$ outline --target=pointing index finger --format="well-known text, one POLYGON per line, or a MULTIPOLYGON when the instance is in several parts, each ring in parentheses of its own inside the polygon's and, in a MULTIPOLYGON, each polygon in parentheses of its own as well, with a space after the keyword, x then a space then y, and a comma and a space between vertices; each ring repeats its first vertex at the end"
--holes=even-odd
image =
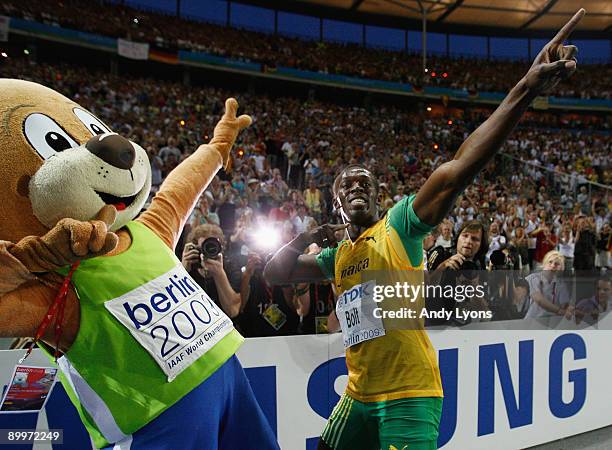
POLYGON ((238 108, 238 102, 233 98, 228 98, 225 103, 225 112, 224 117, 228 118, 229 119, 235 119, 238 108))
POLYGON ((585 10, 586 9, 582 8, 577 11, 574 15, 561 29, 551 41, 551 43, 560 44, 565 40, 566 40, 585 14, 585 10))

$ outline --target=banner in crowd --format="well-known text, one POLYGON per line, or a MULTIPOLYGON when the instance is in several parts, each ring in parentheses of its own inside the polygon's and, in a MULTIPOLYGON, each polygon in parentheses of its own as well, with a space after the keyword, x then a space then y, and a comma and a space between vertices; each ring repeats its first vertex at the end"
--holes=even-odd
MULTIPOLYGON (((442 449, 488 449, 511 450, 525 448, 603 427, 612 424, 609 406, 612 402, 610 383, 612 364, 609 353, 612 332, 605 330, 548 331, 452 330, 430 330, 429 334, 438 354, 445 395, 439 443, 442 449)), ((257 398, 277 435, 282 450, 314 450, 327 418, 348 382, 341 337, 337 334, 248 339, 238 353, 257 398)), ((71 448, 89 448, 87 436, 61 385, 57 383, 42 414, 0 415, 0 428, 64 429, 64 442, 71 448)), ((16 362, 23 355, 22 351, 0 351, 0 377, 5 385, 10 382, 16 362)), ((44 365, 48 361, 37 350, 28 361, 31 365, 44 365)))
POLYGON ((140 43, 127 40, 123 39, 117 39, 117 50, 119 55, 130 59, 141 60, 147 60, 149 55, 149 44, 145 43, 140 43))
POLYGON ((10 24, 10 17, 0 15, 0 42, 4 42, 8 41, 9 28, 10 24))

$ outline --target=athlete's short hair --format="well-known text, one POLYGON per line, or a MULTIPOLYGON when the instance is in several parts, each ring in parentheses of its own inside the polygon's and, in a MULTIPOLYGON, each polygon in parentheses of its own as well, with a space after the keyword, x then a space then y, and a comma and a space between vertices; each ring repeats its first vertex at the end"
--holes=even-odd
POLYGON ((365 166, 361 164, 350 164, 342 169, 335 178, 333 184, 332 191, 334 196, 336 196, 338 188, 338 183, 343 173, 351 169, 361 169, 366 171, 372 174, 372 179, 374 183, 377 194, 379 191, 379 184, 378 180, 374 175, 370 169, 365 166))

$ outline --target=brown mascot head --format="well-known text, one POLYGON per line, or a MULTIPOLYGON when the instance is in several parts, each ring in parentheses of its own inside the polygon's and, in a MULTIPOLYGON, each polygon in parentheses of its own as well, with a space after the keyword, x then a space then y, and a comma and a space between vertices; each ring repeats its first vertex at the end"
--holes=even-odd
POLYGON ((104 123, 82 107, 57 92, 38 84, 21 80, 0 79, 0 148, 2 155, 0 162, 0 239, 15 242, 28 235, 43 235, 61 219, 92 220, 105 204, 113 204, 118 211, 113 231, 118 229, 138 215, 148 196, 151 184, 151 172, 146 152, 138 145, 112 132, 104 123))

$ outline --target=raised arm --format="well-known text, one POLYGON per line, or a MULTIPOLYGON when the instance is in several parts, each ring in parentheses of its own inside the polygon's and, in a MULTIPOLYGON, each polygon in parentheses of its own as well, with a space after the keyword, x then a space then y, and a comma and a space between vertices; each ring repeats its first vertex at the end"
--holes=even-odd
POLYGON ((534 98, 554 87, 560 81, 570 76, 576 69, 575 55, 578 49, 572 45, 566 46, 562 44, 585 14, 585 9, 580 9, 542 50, 537 56, 528 72, 509 93, 492 115, 472 133, 462 145, 452 160, 441 165, 428 179, 419 191, 413 205, 415 213, 424 222, 430 225, 437 225, 447 214, 457 197, 494 156, 520 119, 534 98))
POLYGON ((226 112, 215 128, 213 138, 209 144, 202 145, 190 156, 168 175, 152 202, 150 207, 138 219, 158 234, 171 248, 175 246, 184 225, 200 196, 222 165, 227 166, 230 151, 240 131, 250 125, 251 117, 244 115, 236 117, 238 102, 231 98, 226 101, 226 112))

